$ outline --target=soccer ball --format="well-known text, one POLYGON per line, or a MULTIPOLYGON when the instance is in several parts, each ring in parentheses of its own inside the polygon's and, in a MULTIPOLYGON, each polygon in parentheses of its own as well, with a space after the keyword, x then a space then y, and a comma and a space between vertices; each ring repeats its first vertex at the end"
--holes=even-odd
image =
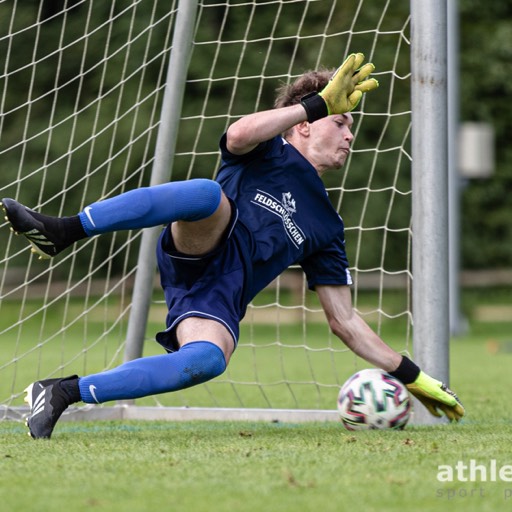
POLYGON ((405 427, 410 417, 412 403, 407 388, 397 379, 380 369, 364 369, 356 373, 347 380, 340 390, 337 404, 342 423, 347 430, 391 429, 400 430, 405 427))

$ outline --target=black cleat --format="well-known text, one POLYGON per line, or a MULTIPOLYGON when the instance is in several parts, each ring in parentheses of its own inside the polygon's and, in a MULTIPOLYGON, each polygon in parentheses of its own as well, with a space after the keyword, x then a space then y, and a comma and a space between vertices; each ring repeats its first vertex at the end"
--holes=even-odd
POLYGON ((35 439, 44 438, 50 438, 54 428, 58 420, 66 408, 70 405, 71 401, 68 395, 61 386, 60 383, 65 380, 79 378, 76 376, 71 377, 50 379, 35 382, 31 384, 25 389, 26 395, 25 400, 28 404, 30 408, 30 413, 26 421, 29 431, 30 436, 35 439))
POLYGON ((70 245, 63 240, 62 230, 59 225, 59 218, 42 215, 9 198, 4 198, 0 203, 6 215, 5 219, 11 224, 11 230, 16 234, 24 235, 28 240, 32 246, 32 252, 39 255, 39 259, 47 259, 56 255, 70 245))

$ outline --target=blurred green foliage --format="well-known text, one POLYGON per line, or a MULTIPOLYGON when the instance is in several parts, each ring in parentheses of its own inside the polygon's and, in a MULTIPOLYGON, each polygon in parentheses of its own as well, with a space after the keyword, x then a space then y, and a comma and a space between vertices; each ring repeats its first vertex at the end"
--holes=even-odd
POLYGON ((509 192, 512 187, 512 145, 508 142, 512 128, 512 82, 506 78, 512 71, 512 2, 485 2, 481 0, 460 0, 461 19, 460 88, 461 120, 489 122, 494 126, 495 134, 496 169, 492 178, 481 181, 477 180, 467 183, 462 196, 462 263, 465 268, 512 267, 512 197, 509 192))
MULTIPOLYGON (((362 104, 362 113, 356 114, 354 154, 342 173, 331 173, 325 180, 331 199, 345 220, 350 262, 360 268, 384 267, 391 271, 407 268, 409 255, 410 191, 409 2, 316 1, 283 3, 203 0, 200 4, 175 157, 169 178, 214 177, 218 162, 218 139, 230 122, 244 114, 271 107, 276 87, 309 68, 338 66, 348 52, 361 51, 375 64, 381 88, 362 104)), ((0 3, 0 95, 2 106, 0 121, 0 187, 2 196, 13 196, 50 214, 71 214, 96 199, 149 183, 177 1, 154 0, 103 2, 56 1, 16 2, 9 0, 0 3)), ((463 190, 462 234, 463 266, 469 268, 512 266, 512 234, 510 186, 512 179, 512 150, 506 142, 512 117, 507 100, 512 86, 505 78, 512 61, 512 5, 506 2, 486 3, 482 0, 460 0, 461 30, 461 120, 485 120, 494 123, 497 142, 497 164, 495 176, 484 182, 470 182, 463 190)), ((97 248, 99 261, 116 245, 105 243, 97 248)), ((91 265, 85 256, 79 255, 85 265, 91 265)))

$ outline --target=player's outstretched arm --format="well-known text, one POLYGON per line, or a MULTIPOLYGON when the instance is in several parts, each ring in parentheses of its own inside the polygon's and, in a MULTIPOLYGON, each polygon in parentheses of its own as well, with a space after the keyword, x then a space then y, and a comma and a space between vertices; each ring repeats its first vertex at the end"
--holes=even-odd
POLYGON ((317 286, 316 290, 332 331, 336 335, 355 353, 362 358, 375 366, 383 369, 403 382, 411 393, 435 416, 439 418, 443 414, 451 421, 458 421, 465 415, 465 410, 456 394, 439 381, 431 377, 421 370, 414 362, 396 352, 381 339, 353 309, 350 288, 346 286, 317 286))
POLYGON ((271 139, 276 136, 281 134, 296 124, 306 121, 307 114, 303 106, 298 104, 285 107, 262 111, 246 115, 233 123, 228 128, 226 136, 226 144, 227 148, 231 153, 240 155, 247 153, 253 149, 260 143, 271 139))
POLYGON ((373 64, 369 63, 363 65, 364 57, 362 53, 350 54, 342 65, 336 70, 328 84, 319 92, 313 92, 305 96, 299 104, 286 107, 253 113, 243 117, 236 121, 228 128, 226 145, 229 151, 235 154, 244 154, 250 151, 260 143, 268 140, 286 131, 293 126, 304 121, 312 122, 332 114, 343 114, 352 110, 358 105, 364 93, 371 91, 378 87, 378 81, 373 78, 368 78, 375 68, 373 64))

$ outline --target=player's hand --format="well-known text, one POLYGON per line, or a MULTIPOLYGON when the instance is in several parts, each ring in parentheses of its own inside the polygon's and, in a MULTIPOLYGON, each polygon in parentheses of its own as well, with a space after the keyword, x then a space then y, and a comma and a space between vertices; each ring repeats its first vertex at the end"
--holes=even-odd
POLYGON ((327 106, 329 115, 336 114, 342 114, 353 110, 359 103, 364 93, 368 92, 377 88, 379 84, 375 78, 367 79, 369 75, 376 69, 372 63, 368 63, 362 66, 364 59, 364 55, 360 53, 349 55, 344 62, 336 71, 327 85, 319 94, 324 100, 327 106))
POLYGON ((456 394, 448 388, 441 382, 429 376, 421 371, 416 380, 412 383, 405 385, 408 389, 428 410, 433 416, 441 417, 443 412, 450 421, 458 421, 465 415, 465 410, 456 394))

